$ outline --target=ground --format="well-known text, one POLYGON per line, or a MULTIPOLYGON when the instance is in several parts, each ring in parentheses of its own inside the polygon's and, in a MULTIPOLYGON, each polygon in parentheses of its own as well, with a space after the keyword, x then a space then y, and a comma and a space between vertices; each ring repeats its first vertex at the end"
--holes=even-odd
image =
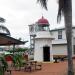
MULTIPOLYGON (((67 61, 63 61, 65 62, 53 63, 47 62, 46 64, 45 61, 42 65, 42 70, 35 70, 31 72, 25 72, 24 70, 18 71, 12 71, 12 75, 66 75, 67 69, 67 61)), ((74 66, 75 64, 75 59, 74 61, 74 66)))

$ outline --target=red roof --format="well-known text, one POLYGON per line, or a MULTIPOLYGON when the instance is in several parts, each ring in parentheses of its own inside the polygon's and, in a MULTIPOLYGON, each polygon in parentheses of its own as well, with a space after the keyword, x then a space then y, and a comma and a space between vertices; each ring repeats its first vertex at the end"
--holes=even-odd
POLYGON ((45 19, 42 15, 42 18, 38 20, 38 23, 41 24, 48 24, 49 26, 49 23, 47 19, 45 19))

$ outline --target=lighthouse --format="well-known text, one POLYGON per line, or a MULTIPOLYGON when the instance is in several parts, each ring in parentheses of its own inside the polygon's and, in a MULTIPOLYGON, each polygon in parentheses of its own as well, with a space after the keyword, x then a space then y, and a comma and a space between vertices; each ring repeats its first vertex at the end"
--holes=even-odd
MULTIPOLYGON (((52 40, 54 39, 50 33, 50 30, 49 25, 50 25, 48 20, 46 19, 42 16, 39 20, 38 18, 38 20, 35 24, 29 25, 30 30, 31 28, 30 35, 31 36, 35 37, 34 38, 33 42, 33 46, 34 60, 36 61, 40 61, 44 62, 42 61, 46 62, 53 61, 53 57, 52 48, 52 40)), ((32 41, 32 40, 31 39, 31 41, 32 41)))

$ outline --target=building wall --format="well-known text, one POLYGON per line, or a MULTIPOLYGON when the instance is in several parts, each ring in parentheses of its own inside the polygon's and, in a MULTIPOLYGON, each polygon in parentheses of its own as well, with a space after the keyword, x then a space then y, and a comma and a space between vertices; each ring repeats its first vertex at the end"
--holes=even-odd
POLYGON ((53 37, 50 33, 49 31, 39 31, 36 33, 36 37, 34 38, 42 38, 51 39, 49 38, 53 39, 53 37))
MULTIPOLYGON (((46 31, 48 32, 44 31, 40 32, 41 31, 36 32, 34 23, 33 25, 30 26, 30 35, 32 35, 36 34, 36 35, 35 39, 36 37, 35 42, 35 48, 34 52, 35 50, 34 55, 34 60, 41 61, 43 61, 43 46, 47 45, 50 46, 50 51, 51 55, 50 53, 50 59, 53 60, 53 55, 67 55, 67 44, 66 46, 67 43, 66 38, 65 29, 61 28, 53 30, 50 30, 50 32, 46 31), (58 30, 62 30, 62 39, 58 39, 58 30), (51 41, 49 38, 50 37, 54 37, 55 39, 51 41), (51 36, 50 34, 51 32, 51 36), (39 39, 38 40, 38 38, 39 38, 39 39), (41 39, 40 40, 40 38, 41 38, 41 39)), ((73 34, 72 38, 72 40, 73 44, 72 42, 72 47, 75 46, 75 26, 72 30, 72 36, 73 34)), ((75 54, 74 52, 75 52, 73 47, 72 53, 75 54)), ((32 38, 31 40, 30 38, 32 44, 33 43, 34 43, 32 38)))
POLYGON ((43 47, 45 46, 49 46, 50 48, 50 61, 53 61, 53 57, 52 48, 52 41, 49 39, 36 39, 35 41, 35 45, 34 56, 34 60, 41 61, 43 61, 43 47))
MULTIPOLYGON (((60 29, 60 30, 62 30, 62 39, 58 39, 58 31, 59 29, 58 30, 53 30, 51 31, 52 36, 54 36, 55 38, 52 42, 53 46, 52 46, 53 48, 52 49, 53 49, 53 54, 56 54, 57 55, 57 54, 65 54, 66 51, 67 51, 67 45, 65 45, 65 44, 67 44, 67 40, 66 39, 65 29, 60 29), (64 45, 63 44, 64 44, 64 45), (62 50, 63 49, 63 50, 62 50)), ((74 37, 75 38, 75 28, 72 29, 72 47, 73 49, 72 52, 73 54, 75 54, 74 52, 74 45, 75 45, 75 42, 74 41, 75 41, 74 37)))
POLYGON ((52 31, 50 32, 51 34, 54 38, 54 40, 57 40, 58 38, 57 34, 58 35, 57 31, 52 31))
MULTIPOLYGON (((53 30, 55 31, 51 31, 52 36, 56 39, 53 40, 61 40, 59 39, 58 38, 58 30, 53 30)), ((63 40, 66 39, 65 30, 62 30, 62 38, 63 40)))
POLYGON ((53 55, 67 55, 67 45, 53 45, 52 47, 53 55))
MULTIPOLYGON (((62 30, 62 39, 61 40, 65 40, 63 39, 67 40, 66 39, 65 29, 60 29, 56 30, 52 30, 50 31, 52 35, 55 39, 53 40, 59 40, 61 39, 58 39, 58 30, 62 30)), ((72 31, 72 37, 75 37, 75 28, 73 28, 72 31)))

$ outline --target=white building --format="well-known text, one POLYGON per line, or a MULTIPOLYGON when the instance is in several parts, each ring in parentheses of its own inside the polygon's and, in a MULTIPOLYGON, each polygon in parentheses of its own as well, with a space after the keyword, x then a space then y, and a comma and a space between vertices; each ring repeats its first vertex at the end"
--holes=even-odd
MULTIPOLYGON (((58 57, 63 57, 67 56, 67 44, 65 32, 65 28, 61 28, 50 30, 49 28, 49 24, 48 20, 43 17, 42 18, 38 20, 35 24, 29 25, 30 35, 30 46, 34 54, 34 60, 41 61, 53 61, 53 58, 58 57)), ((72 43, 73 47, 73 48, 72 52, 74 56, 75 53, 75 42, 74 44, 75 38, 74 39, 75 33, 75 27, 73 27, 73 39, 72 37, 73 45, 72 43)))
MULTIPOLYGON (((67 56, 67 43, 65 31, 65 28, 60 28, 56 29, 50 30, 52 36, 55 38, 52 42, 52 50, 53 48, 52 52, 53 50, 53 55, 58 56, 67 56)), ((73 48, 72 53, 74 57, 75 54, 75 27, 72 27, 72 46, 73 48)))

